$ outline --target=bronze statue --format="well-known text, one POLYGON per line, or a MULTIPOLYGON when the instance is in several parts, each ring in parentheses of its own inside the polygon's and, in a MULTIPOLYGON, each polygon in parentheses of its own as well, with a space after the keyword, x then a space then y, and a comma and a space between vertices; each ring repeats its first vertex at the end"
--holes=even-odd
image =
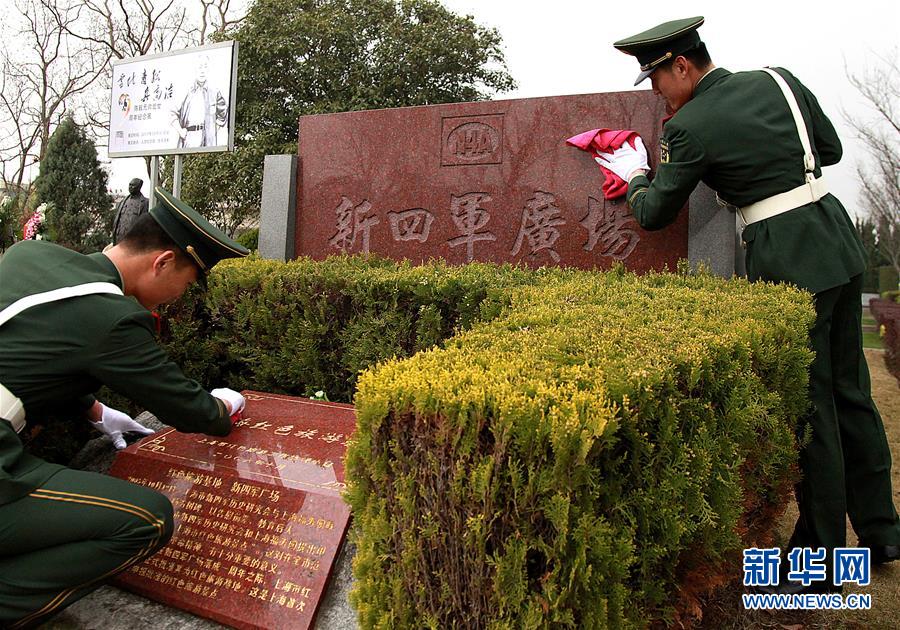
POLYGON ((129 195, 122 200, 118 206, 113 225, 113 244, 118 243, 125 235, 141 214, 148 212, 149 199, 141 194, 141 189, 143 182, 140 178, 134 178, 129 183, 129 195))

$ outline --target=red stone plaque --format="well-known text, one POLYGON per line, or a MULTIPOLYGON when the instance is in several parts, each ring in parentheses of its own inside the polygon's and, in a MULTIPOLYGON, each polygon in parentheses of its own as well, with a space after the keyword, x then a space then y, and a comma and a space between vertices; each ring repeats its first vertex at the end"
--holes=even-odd
POLYGON ((676 266, 678 259, 688 257, 688 213, 682 212, 674 224, 656 233, 641 230, 622 198, 608 202, 601 193, 603 176, 590 154, 565 144, 566 138, 595 128, 630 129, 640 132, 649 150, 651 166, 656 166, 664 103, 648 91, 478 102, 306 116, 299 121, 299 142, 296 253, 320 259, 332 254, 368 252, 418 262, 439 257, 458 264, 472 261, 515 262, 531 266, 558 265, 604 269, 619 261, 637 272, 676 266))
POLYGON ((228 438, 178 433, 172 428, 154 434, 120 452, 109 474, 159 490, 169 498, 175 507, 175 533, 169 544, 154 556, 116 578, 119 585, 143 595, 238 628, 310 628, 349 521, 350 510, 339 494, 344 487, 344 455, 347 441, 356 428, 353 406, 246 391, 247 405, 242 419, 228 438))

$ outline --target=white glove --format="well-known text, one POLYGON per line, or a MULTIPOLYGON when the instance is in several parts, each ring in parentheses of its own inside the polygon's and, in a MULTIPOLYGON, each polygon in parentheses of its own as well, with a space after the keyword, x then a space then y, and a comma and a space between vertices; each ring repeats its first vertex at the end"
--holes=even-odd
POLYGON ((125 413, 108 407, 101 403, 102 410, 101 421, 92 423, 97 430, 109 436, 115 448, 120 450, 126 447, 126 442, 123 436, 124 433, 133 432, 143 435, 148 435, 154 433, 154 430, 146 427, 137 422, 125 413))
POLYGON ((649 172, 647 151, 640 137, 636 136, 634 149, 627 141, 611 154, 603 154, 594 158, 597 163, 614 173, 627 183, 631 175, 642 169, 649 172))
POLYGON ((211 395, 229 403, 231 408, 230 415, 233 415, 243 410, 245 405, 245 399, 239 392, 226 388, 218 388, 211 391, 211 395))

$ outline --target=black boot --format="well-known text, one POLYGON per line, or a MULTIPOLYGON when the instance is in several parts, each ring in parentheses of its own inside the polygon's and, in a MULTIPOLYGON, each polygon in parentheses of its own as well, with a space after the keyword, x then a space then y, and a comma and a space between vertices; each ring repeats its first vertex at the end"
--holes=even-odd
POLYGON ((882 565, 896 560, 900 560, 900 546, 896 545, 887 545, 869 544, 861 540, 858 545, 860 547, 867 547, 870 549, 872 565, 882 565))

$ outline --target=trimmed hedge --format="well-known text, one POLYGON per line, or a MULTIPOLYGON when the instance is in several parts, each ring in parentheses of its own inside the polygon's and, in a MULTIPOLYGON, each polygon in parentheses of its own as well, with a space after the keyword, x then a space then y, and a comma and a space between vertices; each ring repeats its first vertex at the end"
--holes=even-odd
POLYGON ((341 257, 319 262, 227 261, 215 267, 207 294, 193 293, 167 311, 163 337, 173 358, 204 384, 306 395, 322 388, 332 400, 355 400, 359 426, 347 454, 348 499, 354 512, 355 586, 352 597, 363 627, 467 628, 634 627, 688 620, 703 593, 739 575, 740 548, 766 540, 796 478, 796 429, 807 408, 807 330, 814 317, 810 295, 788 287, 668 273, 636 277, 619 269, 604 273, 473 264, 455 268, 438 262, 416 267, 385 260, 341 257))
POLYGON ((478 320, 493 317, 509 299, 503 288, 528 281, 531 276, 525 269, 479 264, 455 267, 439 262, 415 267, 383 259, 356 257, 333 257, 321 262, 303 259, 285 263, 252 257, 242 260, 226 260, 215 267, 206 294, 196 290, 164 310, 163 342, 173 360, 190 376, 212 387, 227 382, 228 386, 304 396, 323 389, 331 400, 351 402, 358 373, 380 360, 393 357, 406 357, 435 345, 478 320))
POLYGON ((361 377, 357 394, 358 430, 347 454, 348 497, 355 515, 356 587, 352 597, 363 627, 496 628, 599 628, 644 627, 652 621, 674 622, 698 611, 698 596, 738 574, 735 553, 770 530, 795 478, 795 428, 805 412, 808 364, 807 331, 814 317, 809 295, 790 288, 709 278, 558 271, 546 273, 538 286, 513 289, 511 304, 500 317, 458 335, 439 348, 382 364, 361 377))

